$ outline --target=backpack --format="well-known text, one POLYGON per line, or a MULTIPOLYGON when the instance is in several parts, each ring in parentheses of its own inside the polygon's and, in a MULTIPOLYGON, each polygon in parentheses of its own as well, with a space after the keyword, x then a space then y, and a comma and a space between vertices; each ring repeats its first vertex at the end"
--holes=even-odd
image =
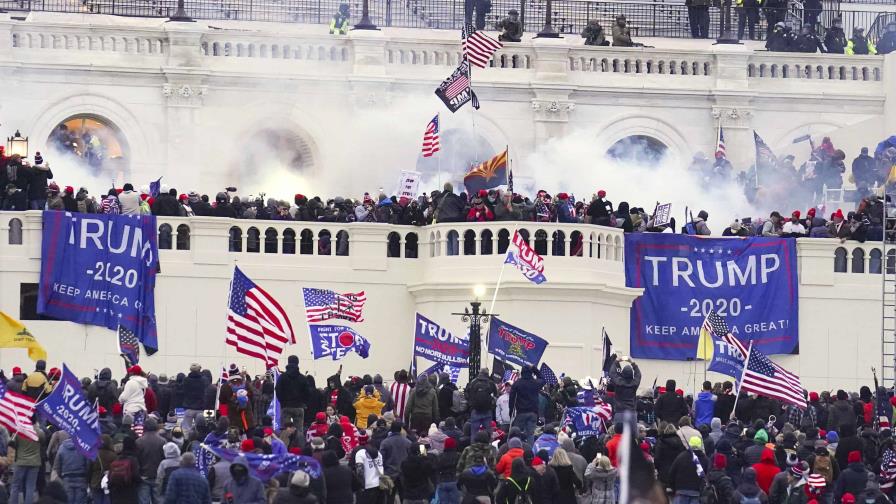
POLYGON ((492 394, 491 383, 483 379, 476 379, 470 384, 469 388, 468 399, 474 410, 481 411, 487 411, 494 407, 492 394))
POLYGON ((700 504, 720 504, 720 501, 716 487, 707 479, 704 484, 700 494, 699 500, 700 504))
POLYGON ((467 411, 469 405, 467 399, 464 394, 461 390, 457 389, 452 391, 452 404, 451 408, 452 412, 457 413, 463 413, 467 411))
POLYGON ((123 488, 134 484, 136 469, 132 459, 127 457, 114 460, 110 465, 108 481, 110 486, 118 488, 123 488))
POLYGON ((513 485, 517 489, 518 493, 514 499, 512 504, 532 504, 531 496, 526 493, 528 489, 532 478, 528 478, 524 487, 520 487, 512 478, 508 478, 507 481, 513 485))
POLYGON ((170 466, 172 467, 167 467, 164 471, 163 479, 162 480, 161 493, 164 495, 167 489, 167 485, 169 480, 170 475, 177 469, 180 467, 178 466, 170 466))
POLYGON ((823 476, 827 484, 830 485, 833 480, 833 472, 830 457, 822 456, 816 456, 813 466, 813 472, 823 476))

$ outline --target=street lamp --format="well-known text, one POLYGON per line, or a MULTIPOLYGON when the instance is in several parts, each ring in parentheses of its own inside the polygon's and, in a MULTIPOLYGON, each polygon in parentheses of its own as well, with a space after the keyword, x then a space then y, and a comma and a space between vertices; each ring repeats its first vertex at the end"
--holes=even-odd
POLYGON ((362 0, 362 17, 358 23, 354 27, 355 30, 378 30, 377 26, 370 21, 369 12, 369 0, 362 0))
POLYGON ((535 38, 560 38, 560 34, 552 27, 552 0, 547 0, 546 2, 545 23, 543 29, 537 34, 535 38))
POLYGON ((473 381, 477 376, 481 367, 481 334, 483 322, 488 322, 494 314, 488 314, 481 306, 480 298, 484 296, 486 291, 485 286, 481 285, 476 285, 473 289, 475 300, 470 303, 470 310, 466 306, 463 313, 452 313, 461 317, 462 321, 469 324, 469 356, 468 361, 469 381, 473 381))
POLYGON ((181 22, 193 22, 194 20, 188 16, 185 10, 185 0, 177 0, 177 9, 175 13, 169 18, 170 21, 181 22))
POLYGON ((10 156, 17 154, 26 159, 28 155, 28 137, 22 137, 21 133, 17 129, 13 137, 7 137, 7 155, 10 156))
POLYGON ((741 44, 737 37, 733 35, 731 27, 731 0, 722 0, 720 16, 720 34, 715 44, 741 44))

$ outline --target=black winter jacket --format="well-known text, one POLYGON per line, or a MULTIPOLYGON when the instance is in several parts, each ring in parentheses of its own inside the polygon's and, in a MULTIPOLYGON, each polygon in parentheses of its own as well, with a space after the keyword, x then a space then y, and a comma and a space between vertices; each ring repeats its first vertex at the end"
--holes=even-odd
POLYGON ((309 387, 307 378, 299 372, 298 368, 291 368, 280 376, 276 385, 276 391, 277 397, 282 407, 293 408, 305 407, 308 403, 309 387))
POLYGON ((207 384, 205 379, 199 371, 190 371, 183 382, 183 406, 185 409, 198 410, 204 409, 204 397, 207 384))

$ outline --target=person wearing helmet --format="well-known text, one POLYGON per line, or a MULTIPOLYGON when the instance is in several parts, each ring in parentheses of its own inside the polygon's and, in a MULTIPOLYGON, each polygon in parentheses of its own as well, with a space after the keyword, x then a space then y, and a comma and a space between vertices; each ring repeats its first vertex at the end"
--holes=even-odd
POLYGON ((786 34, 786 27, 784 22, 777 22, 774 26, 772 31, 766 43, 766 49, 771 52, 788 52, 788 42, 786 34))
POLYGON ((864 34, 864 28, 860 27, 855 27, 853 31, 853 35, 846 44, 846 54, 851 55, 874 55, 878 53, 875 46, 864 34))
POLYGON ((235 210, 229 203, 227 196, 223 191, 216 194, 216 203, 211 216, 219 217, 238 218, 235 210))
POLYGON ((826 30, 824 41, 825 48, 827 53, 838 54, 844 54, 847 42, 842 26, 842 20, 838 18, 833 20, 832 26, 826 30))
POLYGON ((349 28, 349 5, 345 3, 340 3, 337 13, 335 13, 331 19, 329 27, 329 34, 346 35, 349 28))
POLYGON ((804 25, 801 29, 801 33, 797 37, 795 43, 797 52, 809 53, 824 52, 824 47, 819 39, 816 35, 812 26, 808 25, 804 25))
POLYGON ((896 51, 896 20, 889 22, 886 27, 886 30, 877 42, 877 52, 880 54, 887 54, 896 51))
POLYGON ((501 34, 499 36, 499 41, 506 42, 520 42, 523 32, 523 27, 519 17, 519 12, 515 9, 508 10, 508 16, 501 20, 496 25, 497 29, 502 30, 501 34))
POLYGON ((611 44, 607 40, 603 29, 598 19, 591 19, 581 33, 581 35, 584 40, 584 45, 589 46, 608 46, 611 44))

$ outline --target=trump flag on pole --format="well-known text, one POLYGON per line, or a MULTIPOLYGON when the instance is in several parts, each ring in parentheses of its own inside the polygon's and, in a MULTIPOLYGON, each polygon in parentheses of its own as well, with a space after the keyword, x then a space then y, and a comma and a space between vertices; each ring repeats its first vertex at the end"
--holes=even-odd
POLYGON ((504 262, 512 265, 519 269, 527 279, 536 284, 540 284, 546 282, 546 276, 543 274, 544 268, 543 258, 534 251, 522 237, 517 230, 515 231, 511 243, 511 247, 508 247, 507 254, 504 262))
POLYGON ((85 396, 79 379, 63 364, 62 376, 59 383, 47 397, 36 405, 36 409, 40 414, 58 428, 68 433, 71 437, 77 450, 86 457, 92 460, 96 458, 101 439, 101 433, 98 419, 99 415, 97 409, 85 396))

